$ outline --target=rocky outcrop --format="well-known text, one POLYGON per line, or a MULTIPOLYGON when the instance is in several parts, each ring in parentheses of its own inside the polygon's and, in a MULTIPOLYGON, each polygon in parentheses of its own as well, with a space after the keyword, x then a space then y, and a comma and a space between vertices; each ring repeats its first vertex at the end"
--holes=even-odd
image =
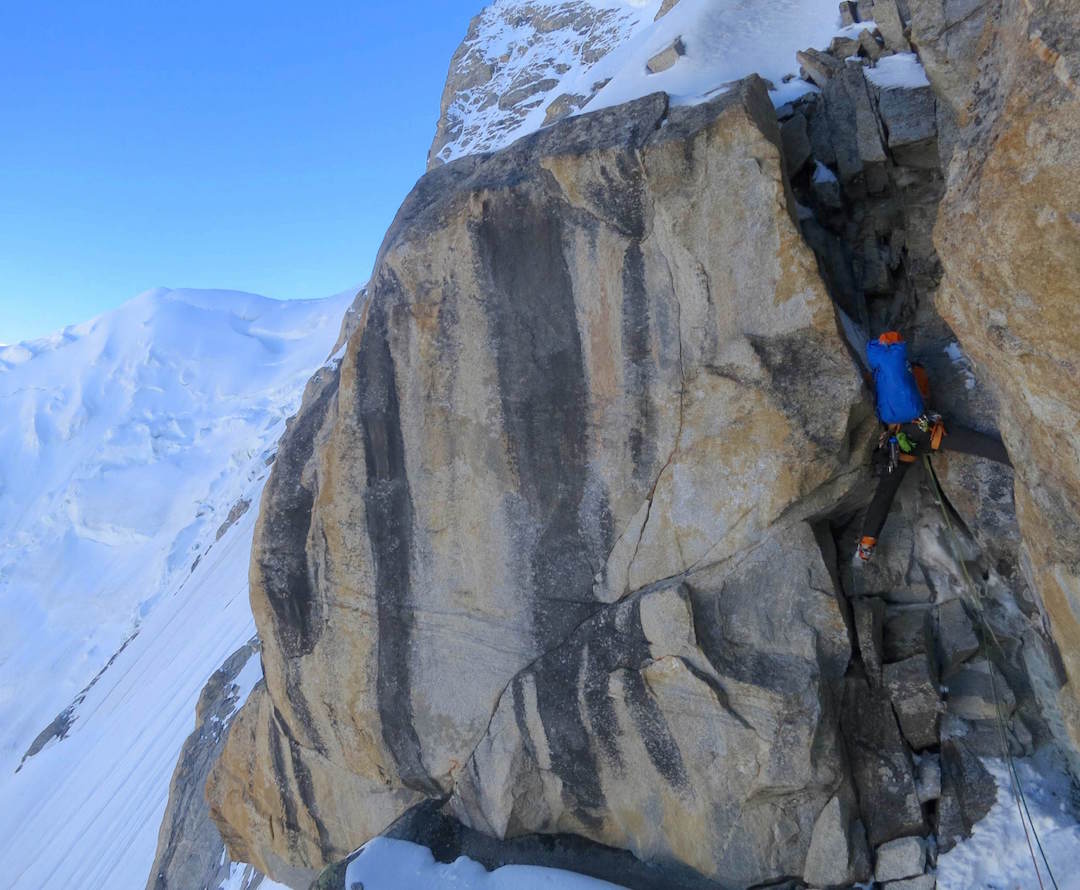
POLYGON ((909 0, 912 40, 918 47, 954 134, 948 187, 933 235, 946 271, 938 302, 980 374, 992 381, 999 395, 998 423, 1016 468, 1017 513, 1024 540, 1022 559, 1028 581, 1042 598, 1069 680, 1061 690, 1060 704, 1075 747, 1080 743, 1080 455, 1076 432, 1080 427, 1080 396, 1077 387, 1076 332, 1080 330, 1080 47, 1075 4, 1062 0, 1010 0, 980 4, 957 4, 931 0, 909 0))
POLYGON ((196 729, 185 742, 170 784, 169 799, 159 834, 158 847, 145 890, 215 890, 239 868, 239 890, 254 890, 263 882, 263 875, 250 866, 234 864, 229 858, 217 828, 211 819, 204 790, 207 777, 223 748, 230 724, 238 705, 237 677, 250 661, 258 658, 259 644, 253 640, 232 654, 210 678, 200 695, 196 711, 196 729))
MULTIPOLYGON (((994 801, 994 785, 978 757, 1002 757, 1001 720, 1010 754, 1021 755, 1049 743, 1070 752, 1057 648, 1046 632, 1024 557, 1012 494, 1013 470, 981 458, 945 454, 935 459, 936 477, 911 477, 902 489, 873 563, 861 572, 842 571, 851 603, 856 657, 847 681, 842 727, 864 824, 884 881, 899 845, 916 851, 918 836, 936 834, 945 850, 967 835, 994 801)), ((941 166, 954 150, 958 132, 946 101, 936 98, 913 55, 899 7, 875 2, 852 59, 853 44, 835 41, 829 52, 801 55, 806 78, 820 82, 822 92, 781 110, 785 152, 796 195, 805 209, 801 222, 841 309, 872 331, 901 326, 912 342, 913 355, 928 368, 933 386, 931 405, 951 421, 993 431, 999 415, 999 394, 990 379, 965 356, 934 300, 945 266, 930 235, 947 189, 941 166), (878 16, 884 4, 894 16, 878 16)), ((860 532, 859 512, 845 529, 834 523, 839 553, 851 553, 860 532)), ((930 860, 915 867, 910 880, 933 885, 930 860)), ((857 28, 861 12, 845 10, 857 28)))
MULTIPOLYGON (((835 299, 847 315, 873 331, 899 327, 908 334, 914 357, 927 368, 932 384, 931 403, 947 420, 994 433, 1003 409, 993 379, 964 354, 949 323, 937 312, 944 262, 931 237, 946 190, 942 168, 955 149, 957 132, 948 101, 934 97, 914 55, 904 54, 909 29, 882 34, 873 21, 860 26, 860 53, 827 76, 821 93, 779 110, 784 130, 808 133, 809 154, 798 137, 784 141, 795 194, 809 212, 802 215, 803 232, 816 252, 835 299), (867 38, 875 41, 877 54, 863 50, 867 38)), ((1009 683, 1026 685, 1034 697, 1024 717, 1041 740, 1056 739, 1064 753, 1073 752, 1068 730, 1068 689, 1055 644, 1049 639, 1017 522, 1012 468, 971 456, 945 453, 936 460, 936 471, 961 538, 963 553, 954 552, 953 534, 931 515, 941 512, 932 495, 900 492, 916 510, 909 524, 890 519, 886 532, 890 541, 863 580, 886 601, 881 643, 877 644, 875 606, 854 606, 855 623, 865 627, 857 642, 870 685, 876 685, 880 661, 895 664, 890 673, 910 718, 924 721, 924 740, 932 737, 932 670, 911 659, 936 649, 945 676, 975 653, 979 645, 974 623, 952 598, 974 594, 956 563, 957 559, 976 560, 987 568, 977 586, 980 599, 993 603, 995 633, 1010 639, 1009 683), (928 607, 936 603, 941 615, 938 619, 928 607), (900 663, 909 674, 900 683, 900 663), (925 553, 913 565, 911 553, 925 553)), ((836 63, 847 50, 838 45, 828 53, 836 63)), ((876 5, 860 14, 880 18, 876 5)), ((840 550, 849 553, 855 541, 846 540, 840 550)))
MULTIPOLYGON (((265 683, 239 715, 207 792, 232 854, 294 884, 360 844, 420 800, 447 798, 463 823, 501 835, 567 831, 721 880, 751 885, 802 872, 818 817, 833 798, 854 799, 838 743, 840 683, 850 652, 839 591, 809 526, 857 484, 873 424, 861 379, 837 329, 832 303, 798 230, 782 164, 779 132, 762 81, 752 78, 708 105, 670 110, 663 95, 566 121, 494 155, 466 158, 428 173, 406 201, 383 245, 360 326, 349 340, 339 368, 321 371, 284 440, 263 500, 252 564, 252 601, 264 646, 265 683)), ((853 879, 866 863, 856 808, 845 805, 831 830, 846 837, 853 879)))
POLYGON ((458 157, 499 148, 542 123, 549 124, 584 107, 607 82, 601 78, 581 85, 582 92, 557 92, 561 77, 575 65, 591 66, 629 37, 640 15, 630 4, 625 8, 582 0, 566 0, 554 3, 549 0, 499 0, 490 4, 471 21, 465 38, 452 57, 442 97, 436 133, 428 155, 428 169, 458 157))
POLYGON ((652 57, 646 65, 649 72, 655 74, 669 69, 681 58, 685 55, 686 49, 681 37, 679 37, 663 50, 652 57))

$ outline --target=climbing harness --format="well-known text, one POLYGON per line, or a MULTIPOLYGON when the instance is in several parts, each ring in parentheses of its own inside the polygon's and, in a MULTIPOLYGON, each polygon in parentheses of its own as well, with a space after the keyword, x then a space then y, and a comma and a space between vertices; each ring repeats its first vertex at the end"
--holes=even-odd
POLYGON ((884 451, 885 456, 884 463, 885 472, 890 474, 896 471, 900 462, 913 462, 914 445, 909 438, 903 431, 900 424, 889 424, 883 430, 878 441, 878 451, 884 451))
POLYGON ((1040 888, 1045 889, 1031 840, 1032 834, 1054 890, 1059 889, 1030 812, 1022 784, 1009 748, 1007 736, 1007 719, 1004 714, 997 686, 994 664, 990 657, 988 641, 992 641, 1000 654, 1004 657, 1004 650, 986 616, 979 592, 971 578, 962 556, 958 537, 948 514, 943 491, 928 455, 923 455, 924 463, 931 481, 935 499, 941 511, 945 526, 949 533, 953 555, 960 566, 966 586, 966 597, 977 616, 983 632, 980 636, 982 654, 988 666, 996 712, 998 733, 1009 775, 1011 788, 1025 836, 1030 856, 1040 888))

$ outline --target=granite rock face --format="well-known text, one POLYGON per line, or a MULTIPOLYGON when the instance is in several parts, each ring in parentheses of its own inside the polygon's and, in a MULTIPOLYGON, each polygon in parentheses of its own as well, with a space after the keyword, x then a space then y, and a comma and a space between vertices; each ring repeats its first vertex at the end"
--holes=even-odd
POLYGON ((855 674, 847 677, 843 709, 843 733, 846 740, 862 817, 870 844, 876 846, 896 838, 924 833, 925 821, 917 790, 912 755, 902 736, 887 695, 884 691, 871 689, 866 679, 855 674))
MULTIPOLYGON (((1044 412, 1047 425, 1075 426, 1070 409, 1059 412, 1055 406, 1072 395, 1063 376, 1048 383, 1009 369, 1011 393, 998 384, 998 372, 977 360, 954 321, 950 282, 957 279, 982 288, 969 271, 1016 244, 985 230, 986 218, 945 217, 958 202, 957 182, 980 175, 979 146, 996 139, 989 97, 1005 82, 1020 90, 1013 62, 1001 56, 999 42, 1019 18, 1012 5, 967 3, 883 3, 884 18, 869 0, 841 11, 866 23, 865 35, 877 43, 879 31, 869 19, 901 17, 880 34, 884 53, 905 50, 908 39, 931 76, 928 88, 915 67, 909 77, 893 80, 878 70, 891 58, 860 44, 859 58, 846 58, 844 72, 830 76, 822 92, 779 111, 785 122, 800 114, 806 118, 812 154, 801 171, 790 170, 796 199, 811 211, 802 218, 803 232, 817 255, 835 301, 863 332, 903 329, 915 359, 925 366, 931 381, 930 405, 952 423, 1003 436, 1011 450, 1009 427, 1018 388, 1044 412), (981 70, 983 80, 970 92, 971 81, 981 70)), ((933 649, 938 670, 949 673, 973 656, 989 629, 1010 642, 995 659, 1001 682, 1017 699, 1017 718, 1008 732, 1017 752, 1051 741, 1079 768, 1075 736, 1076 704, 1069 678, 1077 647, 1069 635, 1076 613, 1039 574, 1038 550, 1050 547, 1068 565, 1078 551, 1067 529, 1076 509, 1063 501, 1038 508, 1053 528, 1018 524, 1025 511, 1025 483, 1024 454, 1013 455, 1017 470, 980 457, 946 453, 934 458, 935 477, 945 494, 942 506, 920 469, 903 484, 871 565, 860 576, 857 592, 885 599, 884 665, 933 649), (952 529, 941 518, 952 515, 952 529)), ((1057 84, 1071 57, 1063 51, 1076 35, 1066 16, 1030 5, 1032 47, 1052 39, 1062 53, 1052 59, 1057 84)), ((979 754, 993 756, 987 721, 978 719, 966 727, 979 754)), ((1058 173, 1074 180, 1077 167, 1066 123, 1058 173)), ((1055 113, 1071 114, 1066 92, 1043 110, 1049 121, 1055 113)), ((970 193, 992 195, 1020 187, 1016 176, 1001 190, 989 181, 970 193)), ((876 681, 876 655, 871 646, 861 658, 871 684, 876 681)), ((857 520, 837 539, 840 552, 851 552, 857 520)), ((1019 281, 1000 268, 992 285, 999 291, 1019 281)), ((1067 311, 1050 337, 1077 327, 1067 311)), ((962 296, 967 311, 985 297, 973 294, 962 296)), ((1039 165, 1037 143, 1030 157, 1016 163, 1039 165)), ((1077 463, 1062 460, 1055 458, 1067 474, 1077 463)), ((1062 242, 1061 249, 1076 258, 1075 246, 1062 242)))
POLYGON ((913 877, 923 873, 927 859, 926 843, 923 838, 913 837, 905 837, 883 844, 878 848, 874 876, 875 880, 880 883, 913 877))
POLYGON ((940 706, 936 680, 928 654, 920 654, 885 666, 883 672, 883 683, 891 698, 903 734, 910 747, 918 751, 938 744, 938 717, 940 706))
MULTIPOLYGON (((455 789, 451 809, 464 823, 501 837, 524 833, 575 833, 634 852, 641 859, 672 859, 735 885, 757 884, 763 876, 802 873, 818 812, 826 805, 844 772, 835 725, 820 711, 847 667, 849 648, 829 574, 813 534, 804 523, 747 555, 686 576, 680 586, 662 588, 619 601, 588 621, 563 644, 514 678, 455 789), (785 565, 804 564, 811 578, 792 578, 785 565), (791 788, 802 788, 803 805, 793 806, 791 788), (544 708, 558 702, 559 715, 544 717, 544 708)), ((842 847, 841 872, 848 875, 850 815, 836 830, 842 847)))
POLYGON ((1080 744, 1080 456, 1076 431, 1080 426, 1080 391, 1077 387, 1076 331, 1080 330, 1080 110, 1080 40, 1075 4, 1064 0, 1007 0, 984 4, 909 0, 912 40, 917 43, 931 81, 953 119, 955 142, 935 238, 945 271, 938 303, 980 373, 991 380, 1001 396, 997 421, 1016 469, 1017 512, 1024 541, 1023 559, 1031 584, 1043 600, 1068 675, 1059 700, 1075 747, 1080 744))
POLYGON ((779 130, 762 81, 752 77, 710 104, 670 110, 663 94, 564 122, 493 155, 466 158, 429 172, 407 199, 383 245, 361 319, 338 366, 321 371, 284 440, 263 500, 252 563, 252 602, 264 647, 266 687, 241 711, 208 789, 215 816, 234 854, 294 883, 361 844, 419 801, 449 797, 459 820, 492 833, 569 832, 714 877, 755 884, 802 872, 815 822, 832 797, 851 793, 837 742, 839 686, 851 652, 838 591, 809 525, 856 484, 871 421, 861 379, 838 334, 832 303, 797 226, 782 164, 779 130))
POLYGON ((804 880, 814 886, 830 886, 847 885, 867 878, 870 873, 870 857, 863 824, 855 812, 854 803, 839 794, 830 800, 815 822, 803 872, 804 880))

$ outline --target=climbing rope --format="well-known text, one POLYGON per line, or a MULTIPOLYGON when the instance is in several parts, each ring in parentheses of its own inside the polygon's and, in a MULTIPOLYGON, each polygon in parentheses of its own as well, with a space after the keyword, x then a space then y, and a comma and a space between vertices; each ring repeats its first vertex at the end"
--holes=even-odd
POLYGON ((934 490, 934 495, 949 534, 954 557, 959 564, 967 586, 966 597, 975 612, 983 631, 980 635, 983 655, 988 666, 997 719, 998 732, 1014 798, 1032 862, 1040 888, 1045 889, 1031 840, 1032 834, 1054 890, 1059 889, 1030 812, 1023 786, 1008 744, 1007 733, 1007 719, 1004 713, 996 681, 994 664, 990 657, 988 641, 992 642, 1004 659, 1005 652, 986 616, 978 589, 971 578, 963 558, 959 540, 950 518, 941 486, 928 455, 924 454, 923 459, 934 490))

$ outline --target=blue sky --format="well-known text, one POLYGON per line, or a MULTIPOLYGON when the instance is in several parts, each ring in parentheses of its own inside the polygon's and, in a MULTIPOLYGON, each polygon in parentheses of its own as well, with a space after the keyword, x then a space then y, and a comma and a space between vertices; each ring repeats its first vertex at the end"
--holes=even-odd
POLYGON ((0 343, 35 337, 91 317, 153 286, 235 288, 281 298, 320 298, 366 280, 382 236, 402 199, 424 170, 449 59, 484 0, 413 0, 407 3, 185 0, 181 3, 99 2, 5 4, 0 45, 0 343))

